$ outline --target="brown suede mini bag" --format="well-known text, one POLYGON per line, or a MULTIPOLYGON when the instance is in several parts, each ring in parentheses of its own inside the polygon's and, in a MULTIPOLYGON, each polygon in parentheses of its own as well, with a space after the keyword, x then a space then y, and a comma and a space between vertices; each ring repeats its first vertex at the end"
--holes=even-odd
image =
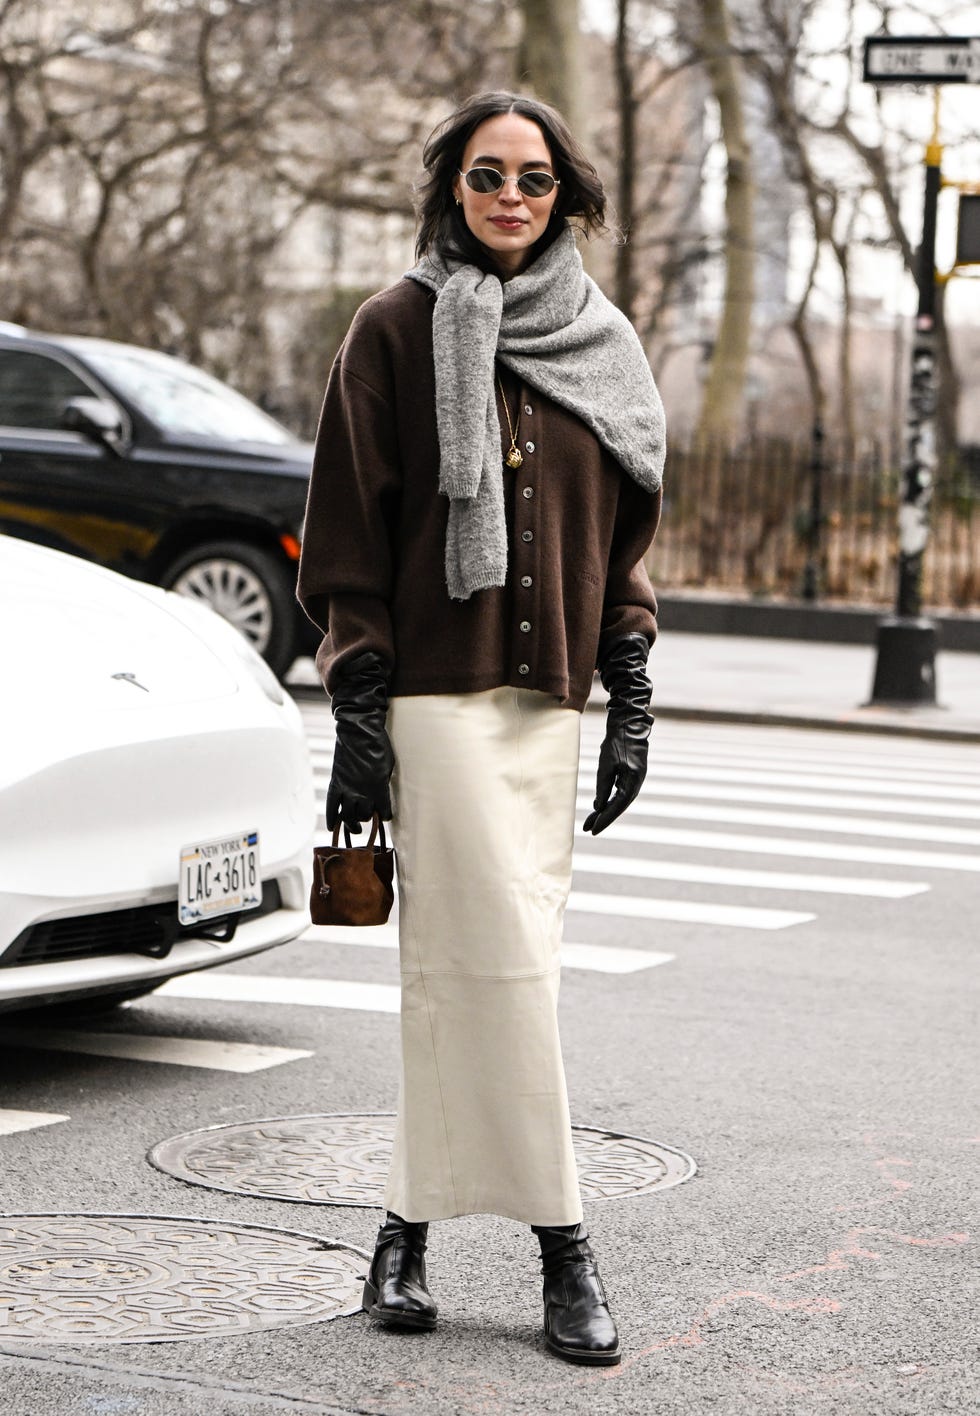
POLYGON ((375 926, 387 922, 392 907, 395 851, 387 845, 383 821, 375 812, 368 842, 365 846, 352 846, 349 828, 344 827, 346 846, 339 845, 340 825, 334 828, 331 845, 314 847, 313 882, 310 899, 310 911, 313 925, 375 926))

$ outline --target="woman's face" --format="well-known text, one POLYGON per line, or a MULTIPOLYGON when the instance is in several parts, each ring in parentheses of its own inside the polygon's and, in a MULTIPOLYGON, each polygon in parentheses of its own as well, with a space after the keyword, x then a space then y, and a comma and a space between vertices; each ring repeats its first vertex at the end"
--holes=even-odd
POLYGON ((550 151, 542 131, 533 121, 515 113, 503 113, 488 119, 475 129, 464 150, 461 169, 464 173, 473 167, 493 167, 507 179, 499 190, 485 194, 474 192, 458 173, 454 180, 453 193, 461 203, 466 224, 475 237, 490 251, 505 277, 516 275, 530 262, 532 246, 545 232, 558 195, 557 185, 546 197, 525 197, 514 180, 524 172, 537 171, 554 172, 550 151))

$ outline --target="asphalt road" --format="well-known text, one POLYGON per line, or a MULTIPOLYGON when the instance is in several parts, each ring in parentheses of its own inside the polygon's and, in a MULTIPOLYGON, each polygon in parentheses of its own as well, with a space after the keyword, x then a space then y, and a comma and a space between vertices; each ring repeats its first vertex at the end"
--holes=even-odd
MULTIPOLYGON (((975 746, 754 727, 659 722, 644 796, 616 829, 582 841, 565 935, 571 945, 560 1007, 574 1122, 665 1143, 693 1156, 697 1175, 667 1190, 588 1202, 587 1217, 623 1340, 624 1365, 602 1373, 563 1365, 542 1351, 535 1243, 519 1224, 481 1216, 432 1226, 428 1269, 441 1320, 434 1334, 391 1335, 358 1316, 171 1343, 18 1344, 3 1336, 3 1300, 24 1277, 6 1261, 0 1220, 0 1391, 10 1416, 135 1413, 139 1416, 237 1416, 241 1413, 625 1413, 965 1413, 977 1410, 978 1186, 977 949, 980 870, 980 750, 975 746)), ((1 1119, 19 1110, 50 1119, 0 1136, 3 1212, 191 1217, 327 1236, 370 1250, 378 1210, 253 1197, 185 1184, 148 1164, 145 1153, 160 1140, 201 1127, 319 1113, 389 1113, 395 1104, 397 957, 388 934, 344 943, 321 932, 233 967, 230 984, 217 971, 61 1034, 0 1027, 1 1119), (213 1045, 155 1044, 160 1061, 105 1054, 156 1037, 213 1045)), ((328 770, 331 728, 324 705, 304 704, 320 783, 328 770)), ((582 803, 590 794, 602 719, 584 717, 582 803)), ((112 1266, 95 1277, 111 1297, 112 1266)))

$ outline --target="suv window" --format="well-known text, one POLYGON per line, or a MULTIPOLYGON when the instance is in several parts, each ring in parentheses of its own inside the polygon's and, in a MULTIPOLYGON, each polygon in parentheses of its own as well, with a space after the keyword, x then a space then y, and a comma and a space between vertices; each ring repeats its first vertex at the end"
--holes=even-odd
POLYGON ((60 430, 62 410, 72 397, 92 394, 92 389, 60 362, 39 353, 0 349, 0 426, 52 430, 60 430))

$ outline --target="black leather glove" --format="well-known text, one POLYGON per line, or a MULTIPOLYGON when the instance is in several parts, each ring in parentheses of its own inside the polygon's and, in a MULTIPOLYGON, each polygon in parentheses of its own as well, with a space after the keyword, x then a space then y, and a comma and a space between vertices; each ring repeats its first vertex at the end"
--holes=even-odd
POLYGON ((380 656, 370 650, 352 660, 345 666, 332 696, 331 704, 336 726, 336 742, 326 805, 326 825, 332 832, 341 822, 355 834, 360 832, 360 822, 371 819, 376 810, 383 821, 392 817, 389 783, 394 764, 394 753, 385 727, 388 704, 388 673, 380 656))
POLYGON ((648 741, 654 720, 649 708, 652 695, 652 684, 646 673, 649 645, 645 635, 631 634, 614 641, 601 653, 598 667, 602 684, 609 694, 605 737, 600 750, 594 811, 583 822, 583 830, 597 835, 622 814, 638 795, 647 771, 648 741))

